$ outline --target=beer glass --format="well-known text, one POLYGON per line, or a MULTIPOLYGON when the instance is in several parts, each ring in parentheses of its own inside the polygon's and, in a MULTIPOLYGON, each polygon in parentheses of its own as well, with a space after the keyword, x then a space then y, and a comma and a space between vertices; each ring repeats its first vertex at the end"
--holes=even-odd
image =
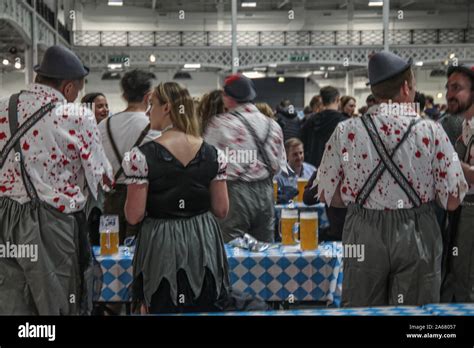
POLYGON ((102 215, 100 219, 100 227, 99 231, 100 233, 100 255, 111 255, 119 253, 119 219, 118 215, 102 215))
POLYGON ((309 250, 313 250, 317 249, 318 245, 318 213, 315 211, 308 212, 300 212, 300 247, 302 251, 309 250))
POLYGON ((304 189, 308 182, 308 179, 300 178, 298 178, 297 182, 297 186, 298 194, 296 200, 298 202, 303 202, 303 199, 304 189))
POLYGON ((273 193, 274 201, 276 204, 278 197, 278 185, 277 180, 273 180, 273 193))
POLYGON ((292 245, 296 244, 296 239, 295 234, 297 234, 298 224, 297 225, 298 219, 298 209, 282 209, 281 213, 280 224, 279 229, 280 227, 280 233, 282 240, 282 245, 292 245))

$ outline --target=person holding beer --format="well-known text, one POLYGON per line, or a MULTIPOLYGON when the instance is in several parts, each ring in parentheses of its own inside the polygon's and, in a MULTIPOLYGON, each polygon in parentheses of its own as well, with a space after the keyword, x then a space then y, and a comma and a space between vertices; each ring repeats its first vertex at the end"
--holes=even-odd
POLYGON ((275 176, 279 191, 279 201, 286 202, 292 199, 297 195, 296 199, 299 203, 303 201, 302 196, 303 198, 304 189, 309 179, 316 170, 314 166, 308 163, 304 162, 304 150, 302 141, 297 138, 289 138, 285 143, 285 148, 288 161, 287 164, 288 173, 282 172, 275 176))
POLYGON ((410 60, 406 60, 392 53, 384 51, 375 54, 369 59, 368 70, 372 93, 381 104, 362 117, 350 119, 338 125, 327 144, 317 176, 318 192, 320 201, 335 206, 348 207, 342 239, 344 246, 364 246, 363 261, 344 254, 344 276, 342 294, 342 306, 421 305, 428 303, 436 303, 440 301, 442 239, 434 208, 435 201, 448 211, 456 209, 466 194, 468 187, 458 158, 445 132, 440 125, 430 120, 422 119, 411 106, 414 100, 416 84, 410 60))

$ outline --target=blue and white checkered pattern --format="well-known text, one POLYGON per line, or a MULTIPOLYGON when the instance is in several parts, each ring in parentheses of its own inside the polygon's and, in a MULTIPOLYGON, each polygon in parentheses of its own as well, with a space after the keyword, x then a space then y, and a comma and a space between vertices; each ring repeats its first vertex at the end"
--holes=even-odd
POLYGON ((321 244, 316 251, 296 251, 286 252, 287 248, 281 246, 261 252, 254 252, 226 246, 230 273, 230 281, 233 288, 255 295, 266 301, 323 301, 327 301, 328 305, 340 306, 342 285, 342 244, 338 242, 329 242, 321 244))
POLYGON ((94 247, 93 250, 99 265, 100 265, 100 271, 96 266, 95 275, 95 283, 99 282, 102 278, 101 294, 94 293, 94 301, 101 302, 125 302, 130 300, 129 289, 133 279, 133 274, 132 263, 133 255, 127 247, 120 247, 119 254, 108 256, 100 255, 100 247, 94 247))
POLYGON ((179 314, 183 316, 429 316, 433 314, 421 307, 409 306, 402 306, 400 307, 377 307, 355 308, 320 309, 300 310, 281 310, 277 311, 233 312, 197 313, 179 314))
MULTIPOLYGON (((226 250, 228 258, 231 286, 236 289, 256 295, 267 301, 326 301, 331 306, 340 306, 342 283, 342 243, 332 242, 330 243, 322 243, 316 251, 298 251, 286 252, 288 248, 277 245, 277 248, 269 249, 263 252, 251 252, 226 246, 226 250)), ((101 269, 95 279, 98 283, 102 277, 101 294, 95 294, 94 299, 99 302, 124 302, 130 300, 129 290, 133 277, 132 260, 134 256, 121 246, 119 255, 105 256, 100 255, 100 248, 94 246, 94 252, 101 269)))
POLYGON ((430 304, 423 306, 424 309, 430 312, 435 315, 444 316, 474 316, 474 303, 450 303, 448 304, 430 304))
POLYGON ((299 211, 317 211, 318 215, 319 227, 321 228, 325 228, 329 227, 329 221, 326 212, 325 205, 321 203, 314 205, 307 205, 303 203, 299 202, 295 202, 291 204, 279 204, 275 206, 276 217, 279 218, 282 209, 296 209, 299 211))

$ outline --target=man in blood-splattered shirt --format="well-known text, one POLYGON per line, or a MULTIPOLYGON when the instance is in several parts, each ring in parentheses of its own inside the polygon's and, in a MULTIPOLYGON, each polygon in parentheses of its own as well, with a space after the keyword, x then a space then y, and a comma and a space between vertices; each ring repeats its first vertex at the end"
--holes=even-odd
POLYGON ((379 104, 371 108, 364 117, 347 120, 339 124, 327 145, 318 173, 320 200, 334 206, 349 206, 343 232, 344 258, 344 274, 342 300, 344 306, 407 305, 419 305, 439 302, 441 277, 442 239, 434 211, 435 201, 447 210, 455 210, 468 190, 460 163, 446 134, 440 125, 428 120, 421 119, 417 114, 414 106, 415 81, 411 66, 411 60, 407 61, 389 52, 379 52, 369 60, 369 78, 373 95, 378 99, 379 104), (363 255, 353 255, 356 249, 363 255))
POLYGON ((274 174, 282 170, 286 171, 286 156, 284 148, 282 131, 279 125, 273 120, 261 114, 252 102, 257 97, 252 81, 242 75, 232 75, 226 79, 224 87, 224 103, 229 112, 213 118, 206 130, 204 137, 208 143, 220 149, 226 154, 228 166, 227 171, 230 209, 226 218, 220 221, 225 241, 227 242, 246 233, 250 234, 259 240, 267 242, 273 241, 274 217, 272 178, 274 174))
POLYGON ((88 191, 97 198, 98 185, 112 176, 112 171, 102 148, 100 137, 92 112, 88 109, 73 104, 84 84, 84 78, 88 72, 74 53, 62 46, 52 46, 46 51, 42 64, 34 68, 37 73, 36 82, 20 93, 0 101, 0 213, 0 246, 21 247, 34 251, 35 257, 27 258, 23 255, 7 258, 0 254, 0 314, 46 315, 78 314, 90 305, 84 275, 90 264, 90 249, 83 210, 88 196, 88 191))

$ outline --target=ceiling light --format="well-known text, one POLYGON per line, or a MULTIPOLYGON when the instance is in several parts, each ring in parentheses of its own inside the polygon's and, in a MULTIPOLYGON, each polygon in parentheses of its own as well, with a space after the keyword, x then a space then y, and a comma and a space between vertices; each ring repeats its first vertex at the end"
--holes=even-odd
POLYGON ((329 68, 328 66, 328 71, 335 71, 335 67, 334 66, 330 66, 329 68))
POLYGON ((284 83, 285 82, 285 78, 283 76, 279 76, 281 77, 278 77, 278 82, 280 83, 284 83))
POLYGON ((257 5, 257 3, 255 2, 243 1, 241 4, 242 7, 248 7, 246 8, 252 7, 256 7, 257 5))
POLYGON ((241 74, 250 79, 260 78, 264 78, 266 76, 265 73, 260 72, 256 71, 246 71, 241 74))
POLYGON ((20 62, 16 62, 14 65, 15 69, 19 69, 18 70, 22 68, 20 67, 22 67, 20 62))
POLYGON ((324 71, 325 69, 324 65, 323 67, 322 65, 320 68, 321 71, 324 71))
POLYGON ((444 94, 440 92, 440 93, 437 94, 437 98, 440 99, 442 99, 443 95, 444 94))
POLYGON ((184 64, 184 68, 187 69, 199 69, 201 68, 201 64, 199 63, 187 63, 189 64, 184 64))
POLYGON ((417 61, 416 63, 415 61, 415 66, 421 66, 419 67, 423 66, 424 62, 423 64, 423 61, 417 61))
POLYGON ((149 59, 151 63, 155 63, 156 61, 156 56, 152 54, 151 54, 149 58, 149 59))
POLYGON ((108 0, 108 6, 123 6, 123 1, 121 0, 108 0))
POLYGON ((271 68, 276 68, 277 66, 277 64, 275 63, 271 63, 267 66, 271 68))
POLYGON ((9 66, 9 62, 10 63, 8 59, 3 59, 3 65, 7 66, 8 64, 9 66))
POLYGON ((455 57, 455 53, 451 53, 449 56, 449 59, 453 59, 455 57))
POLYGON ((369 1, 368 6, 373 7, 378 7, 383 6, 383 1, 369 1))

